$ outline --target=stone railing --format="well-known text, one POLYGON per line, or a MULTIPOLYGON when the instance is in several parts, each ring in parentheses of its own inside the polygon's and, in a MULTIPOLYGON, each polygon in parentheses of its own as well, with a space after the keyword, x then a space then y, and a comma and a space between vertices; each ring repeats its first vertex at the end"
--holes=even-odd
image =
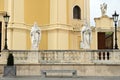
POLYGON ((38 64, 120 64, 120 50, 41 50, 37 51, 27 50, 10 50, 8 51, 3 51, 1 54, 1 58, 0 58, 2 62, 6 63, 7 58, 8 54, 8 53, 12 53, 14 56, 15 65, 16 64, 27 64, 34 63, 34 60, 37 59, 38 60, 38 64), (37 52, 37 54, 36 58, 35 57, 31 63, 28 59, 29 56, 27 55, 32 54, 32 55, 36 54, 37 52))
POLYGON ((92 51, 91 55, 92 53, 91 58, 93 63, 98 64, 120 64, 120 50, 92 50, 91 53, 92 51))

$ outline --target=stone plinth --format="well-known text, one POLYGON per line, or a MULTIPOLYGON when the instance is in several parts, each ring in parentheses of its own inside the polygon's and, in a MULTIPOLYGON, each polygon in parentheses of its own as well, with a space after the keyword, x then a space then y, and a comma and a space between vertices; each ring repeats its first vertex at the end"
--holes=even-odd
POLYGON ((6 77, 15 77, 16 75, 16 66, 4 66, 4 72, 3 76, 6 77))
POLYGON ((27 63, 30 63, 35 64, 39 62, 38 59, 38 52, 29 52, 28 54, 27 63))

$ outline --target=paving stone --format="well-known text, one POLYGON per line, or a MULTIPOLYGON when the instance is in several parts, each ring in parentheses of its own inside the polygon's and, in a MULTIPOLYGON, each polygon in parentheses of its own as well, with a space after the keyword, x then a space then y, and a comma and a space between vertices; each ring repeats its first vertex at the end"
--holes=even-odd
POLYGON ((22 76, 20 77, 11 77, 13 78, 9 77, 1 77, 0 80, 120 80, 120 77, 119 76, 113 77, 109 76, 111 77, 97 77, 95 76, 93 77, 88 76, 84 77, 86 76, 82 77, 84 76, 75 78, 65 77, 48 77, 44 78, 37 76, 23 76, 25 77, 22 76))

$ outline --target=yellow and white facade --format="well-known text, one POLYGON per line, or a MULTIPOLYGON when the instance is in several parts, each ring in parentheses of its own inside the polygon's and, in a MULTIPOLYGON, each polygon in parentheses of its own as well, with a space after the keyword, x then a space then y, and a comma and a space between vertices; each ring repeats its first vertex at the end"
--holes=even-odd
POLYGON ((7 13, 11 16, 10 17, 8 28, 8 48, 11 50, 27 50, 31 49, 31 45, 30 32, 32 26, 34 22, 38 22, 37 23, 40 27, 42 31, 42 38, 41 40, 39 49, 41 50, 45 49, 44 50, 50 49, 51 50, 61 49, 63 50, 74 49, 80 49, 80 30, 84 22, 85 21, 90 22, 89 17, 90 19, 89 4, 89 0, 0 0, 0 20, 2 23, 2 43, 1 45, 3 50, 4 44, 4 21, 2 16, 3 16, 5 12, 9 12, 7 13), (76 5, 77 6, 80 8, 80 19, 73 19, 73 9, 76 5))
MULTIPOLYGON (((81 49, 80 47, 81 37, 80 32, 83 24, 86 22, 87 22, 89 26, 90 22, 90 1, 88 0, 33 0, 35 1, 29 0, 0 0, 0 22, 2 22, 2 31, 1 45, 1 49, 3 49, 4 45, 4 34, 5 32, 3 16, 5 12, 9 12, 7 13, 11 16, 10 17, 8 28, 8 48, 11 50, 30 50, 31 48, 31 43, 30 34, 31 28, 33 25, 36 21, 42 31, 42 37, 40 43, 39 50, 77 50, 81 49), (74 13, 74 8, 80 9, 79 10, 79 16, 74 13)), ((92 29, 92 36, 91 49, 98 49, 98 33, 101 32, 112 32, 114 33, 113 21, 112 18, 111 18, 106 15, 95 19, 96 26, 92 29)), ((119 27, 118 29, 118 47, 119 45, 119 27)))

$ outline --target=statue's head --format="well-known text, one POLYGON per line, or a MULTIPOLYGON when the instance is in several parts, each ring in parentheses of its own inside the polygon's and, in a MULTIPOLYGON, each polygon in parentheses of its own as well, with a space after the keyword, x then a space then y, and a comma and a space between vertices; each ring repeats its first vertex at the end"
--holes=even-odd
POLYGON ((86 22, 84 22, 83 26, 88 27, 88 23, 86 22))
POLYGON ((38 27, 37 22, 34 22, 33 28, 34 27, 38 27))
POLYGON ((40 31, 39 26, 38 28, 37 22, 34 22, 34 26, 33 24, 31 31, 33 32, 34 31, 40 31))

